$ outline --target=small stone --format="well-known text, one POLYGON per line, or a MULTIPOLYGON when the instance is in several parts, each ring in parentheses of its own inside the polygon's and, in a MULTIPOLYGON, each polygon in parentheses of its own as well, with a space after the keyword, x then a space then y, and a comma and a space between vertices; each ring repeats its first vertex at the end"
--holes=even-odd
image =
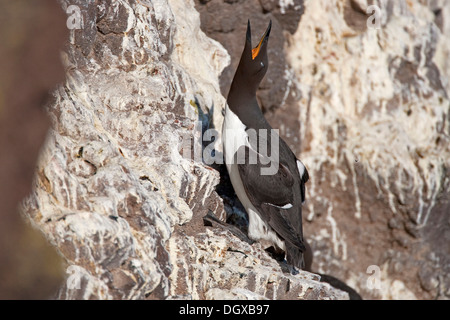
POLYGON ((439 281, 434 272, 433 269, 425 266, 423 266, 420 270, 418 275, 419 277, 421 287, 426 291, 431 291, 437 288, 439 284, 439 281))

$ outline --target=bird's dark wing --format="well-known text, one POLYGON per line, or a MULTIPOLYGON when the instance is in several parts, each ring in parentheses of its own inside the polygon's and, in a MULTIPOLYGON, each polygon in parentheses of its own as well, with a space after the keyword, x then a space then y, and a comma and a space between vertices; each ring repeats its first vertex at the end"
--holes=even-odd
POLYGON ((263 168, 267 168, 271 165, 263 165, 260 160, 260 155, 258 154, 252 149, 246 146, 241 146, 234 156, 234 160, 238 167, 239 173, 245 189, 253 205, 258 206, 263 203, 267 203, 275 206, 282 207, 292 203, 293 199, 293 194, 292 187, 294 183, 294 179, 291 173, 286 166, 277 163, 278 169, 274 175, 267 175, 261 174, 263 168), (244 155, 245 153, 245 158, 242 156, 243 161, 239 161, 238 155, 244 155), (256 163, 252 163, 249 159, 254 159, 256 163))
MULTIPOLYGON (((293 227, 288 216, 288 215, 292 215, 293 212, 275 207, 264 202, 259 208, 260 212, 265 218, 268 224, 285 240, 286 240, 299 249, 303 252, 306 250, 302 237, 293 227)), ((295 208, 294 211, 302 209, 300 208, 295 208)), ((301 219, 301 215, 299 218, 301 219)))
POLYGON ((265 166, 258 161, 254 164, 250 163, 251 154, 256 152, 247 146, 242 146, 235 155, 235 162, 237 164, 242 183, 249 199, 258 211, 262 219, 284 239, 291 243, 302 251, 305 250, 301 233, 295 230, 291 222, 292 219, 300 219, 301 225, 301 207, 293 207, 294 199, 294 190, 293 186, 296 180, 293 175, 285 165, 279 164, 279 169, 274 175, 261 175, 261 169, 265 166), (244 150, 241 149, 245 149, 245 163, 239 163, 236 156, 239 152, 243 154, 244 150))

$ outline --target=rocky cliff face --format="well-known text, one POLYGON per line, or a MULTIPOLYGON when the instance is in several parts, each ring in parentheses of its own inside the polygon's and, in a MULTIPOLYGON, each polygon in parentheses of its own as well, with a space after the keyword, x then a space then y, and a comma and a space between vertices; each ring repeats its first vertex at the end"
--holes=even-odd
POLYGON ((60 252, 66 262, 67 278, 55 296, 60 299, 124 299, 287 298, 342 299, 346 294, 318 281, 320 277, 305 272, 295 276, 283 273, 280 265, 256 244, 251 246, 221 228, 204 226, 202 218, 210 211, 225 220, 223 202, 214 190, 220 181, 219 172, 203 163, 196 153, 197 144, 193 143, 205 128, 220 128, 225 100, 220 92, 218 76, 231 59, 222 45, 206 36, 200 29, 199 15, 191 1, 61 1, 61 6, 68 14, 67 26, 70 30, 70 37, 63 55, 67 79, 54 93, 54 101, 48 108, 52 126, 38 162, 32 192, 23 202, 23 212, 60 252))
POLYGON ((360 13, 366 11, 366 1, 311 1, 294 36, 289 38, 288 59, 297 71, 296 78, 302 91, 301 114, 303 150, 302 154, 314 176, 309 187, 309 194, 314 200, 307 203, 308 212, 305 217, 311 227, 305 227, 319 253, 316 260, 316 268, 335 275, 355 287, 367 298, 449 298, 450 236, 450 139, 449 64, 450 36, 449 3, 445 1, 383 1, 374 2, 380 9, 379 30, 360 13), (368 284, 372 277, 371 265, 375 266, 379 276, 379 286, 375 288, 368 284))
MULTIPOLYGON (((226 92, 238 58, 248 17, 252 20, 253 32, 262 32, 269 18, 274 21, 270 45, 270 71, 258 95, 267 117, 281 132, 311 172, 304 217, 305 233, 315 252, 313 270, 341 278, 367 298, 448 298, 449 238, 449 81, 450 21, 446 21, 450 8, 446 2, 389 1, 378 4, 381 14, 379 30, 367 26, 366 1, 214 1, 138 0, 98 1, 60 0, 61 7, 67 12, 70 36, 63 54, 67 80, 54 92, 54 100, 47 110, 53 124, 38 162, 31 194, 22 203, 23 214, 48 237, 64 259, 67 277, 55 297, 62 299, 212 299, 216 298, 325 299, 348 299, 347 294, 320 281, 317 275, 306 272, 290 275, 257 244, 249 245, 219 225, 205 226, 202 218, 209 212, 228 222, 245 220, 220 165, 203 164, 196 141, 206 128, 220 129, 226 92), (223 18, 225 9, 238 14, 223 18)), ((220 156, 220 140, 211 142, 220 156)))
MULTIPOLYGON (((197 1, 197 8, 201 12, 202 26, 210 36, 222 42, 233 58, 231 65, 236 65, 239 52, 237 48, 247 16, 261 23, 260 31, 268 19, 274 20, 273 33, 277 36, 271 37, 269 57, 272 64, 258 96, 270 122, 277 127, 308 168, 311 178, 307 186, 307 201, 304 212, 305 233, 315 252, 313 269, 322 273, 332 274, 356 288, 366 298, 449 298, 450 219, 449 130, 450 109, 449 96, 450 4, 445 1, 337 1, 197 1), (231 14, 222 14, 218 20, 212 18, 214 12, 240 12, 235 18, 241 23, 226 24, 231 14), (280 96, 272 93, 266 98, 266 91, 282 87, 280 96), (290 20, 291 28, 285 25, 290 20)), ((224 72, 220 78, 225 95, 231 78, 229 73, 224 72)))

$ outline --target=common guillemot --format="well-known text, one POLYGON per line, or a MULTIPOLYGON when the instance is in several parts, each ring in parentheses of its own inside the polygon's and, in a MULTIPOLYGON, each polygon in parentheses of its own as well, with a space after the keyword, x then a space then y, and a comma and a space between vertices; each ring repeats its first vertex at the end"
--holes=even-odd
POLYGON ((245 45, 242 55, 231 85, 228 97, 222 133, 224 157, 226 166, 235 192, 248 214, 249 218, 248 235, 250 239, 261 242, 265 247, 273 247, 276 253, 281 253, 286 256, 286 260, 289 265, 303 269, 305 265, 303 254, 305 250, 302 227, 302 204, 305 200, 305 184, 309 178, 308 171, 302 162, 298 160, 289 147, 272 128, 265 118, 258 104, 256 97, 256 91, 268 68, 267 47, 272 21, 256 47, 252 49, 250 21, 248 21, 245 45))

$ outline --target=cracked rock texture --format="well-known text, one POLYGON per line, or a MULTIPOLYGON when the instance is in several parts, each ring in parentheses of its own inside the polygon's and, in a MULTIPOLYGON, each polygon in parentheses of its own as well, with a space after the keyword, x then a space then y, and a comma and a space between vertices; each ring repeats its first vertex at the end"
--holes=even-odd
POLYGON ((306 231, 317 254, 314 268, 324 273, 329 273, 345 281, 367 298, 400 299, 406 298, 429 299, 450 299, 450 103, 449 99, 450 7, 449 1, 373 1, 380 9, 379 30, 367 26, 366 10, 369 1, 309 1, 296 34, 289 38, 288 59, 296 71, 297 80, 302 92, 300 121, 304 124, 301 131, 302 156, 313 176, 308 189, 310 200, 305 209, 306 231), (376 277, 380 285, 375 288, 368 285, 376 277), (378 266, 375 274, 367 270, 371 266, 378 266))
MULTIPOLYGON (((257 244, 249 245, 221 228, 205 227, 201 218, 211 211, 224 221, 226 214, 223 202, 215 190, 220 181, 219 171, 203 163, 196 153, 195 139, 206 128, 220 128, 225 99, 221 93, 218 76, 230 61, 229 55, 220 43, 206 36, 200 29, 200 18, 193 1, 162 0, 108 1, 60 0, 60 5, 67 14, 67 25, 70 35, 62 55, 67 79, 53 92, 54 100, 47 108, 52 125, 36 166, 32 192, 22 202, 23 215, 43 232, 65 261, 66 277, 55 296, 59 299, 220 299, 227 298, 250 299, 348 299, 347 294, 319 281, 319 276, 306 272, 290 275, 257 244)), ((218 155, 221 149, 216 141, 218 155)))
MULTIPOLYGON (((304 232, 314 251, 313 271, 332 275, 344 281, 367 299, 450 299, 450 101, 450 3, 444 0, 420 1, 311 0, 307 1, 197 1, 195 5, 201 14, 202 27, 208 35, 224 44, 232 57, 231 66, 237 65, 246 22, 249 17, 254 27, 252 33, 259 37, 269 20, 273 19, 273 31, 269 43, 269 71, 258 95, 269 122, 276 127, 309 169, 311 179, 307 185, 307 201, 304 207, 304 232)), ((221 74, 221 90, 226 94, 232 75, 232 71, 221 74)), ((232 198, 225 208, 235 216, 239 211, 232 198)))
MULTIPOLYGON (((67 13, 69 37, 62 55, 67 80, 53 92, 54 98, 46 109, 52 124, 35 169, 32 192, 22 202, 23 215, 44 234, 65 261, 66 277, 55 296, 60 299, 347 299, 347 294, 319 281, 319 275, 306 272, 290 275, 257 244, 249 245, 222 228, 205 226, 202 219, 210 210, 218 217, 245 228, 245 218, 221 165, 204 165, 196 141, 206 128, 221 129, 223 105, 243 43, 247 19, 251 19, 254 40, 260 36, 271 18, 274 24, 269 44, 270 69, 257 95, 268 119, 277 128, 310 171, 304 215, 304 232, 314 252, 313 271, 340 278, 367 299, 450 299, 450 57, 450 3, 444 0, 373 1, 357 0, 219 0, 215 1, 141 0, 59 0, 59 4, 67 13)), ((220 157, 220 137, 209 144, 220 157)))

